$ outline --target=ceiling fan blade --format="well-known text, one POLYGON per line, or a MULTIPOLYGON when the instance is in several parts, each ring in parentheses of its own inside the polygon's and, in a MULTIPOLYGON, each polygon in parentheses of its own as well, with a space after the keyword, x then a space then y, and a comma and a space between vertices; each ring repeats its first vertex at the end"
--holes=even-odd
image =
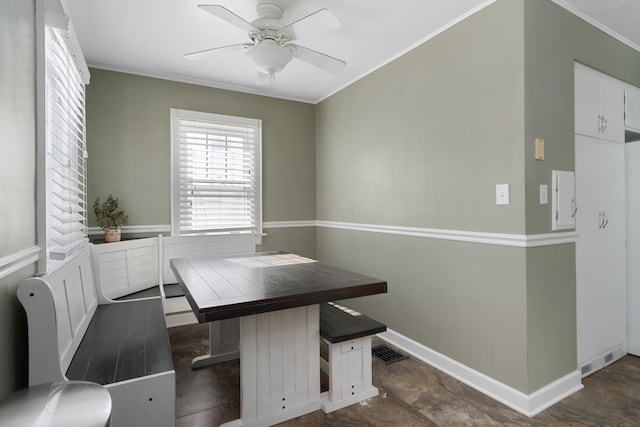
POLYGON ((290 36, 290 40, 295 40, 302 37, 313 34, 330 30, 341 27, 341 22, 326 9, 321 9, 282 28, 281 31, 286 33, 290 36))
POLYGON ((258 31, 253 25, 242 18, 221 5, 198 5, 198 7, 218 17, 247 32, 258 31))
POLYGON ((195 52, 189 53, 184 55, 185 58, 191 60, 199 60, 207 57, 214 54, 230 52, 249 48, 254 45, 250 43, 240 43, 221 47, 213 48, 195 52))
POLYGON ((292 44, 295 48, 294 57, 331 73, 338 73, 346 64, 346 62, 330 56, 302 46, 292 44))

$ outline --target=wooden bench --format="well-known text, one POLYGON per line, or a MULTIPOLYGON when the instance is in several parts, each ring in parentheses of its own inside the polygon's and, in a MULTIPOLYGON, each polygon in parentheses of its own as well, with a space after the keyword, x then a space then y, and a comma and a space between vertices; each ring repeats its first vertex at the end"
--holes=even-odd
POLYGON ((386 326, 379 322, 366 316, 332 303, 322 303, 320 307, 320 334, 323 341, 328 347, 328 358, 321 357, 321 369, 329 375, 329 388, 328 397, 322 402, 322 408, 325 414, 378 395, 378 389, 372 385, 371 335, 386 331, 386 326))
POLYGON ((29 361, 29 385, 72 380, 89 381, 104 385, 110 393, 113 406, 111 423, 112 427, 145 426, 175 426, 175 376, 170 345, 165 324, 161 298, 114 301, 104 296, 94 283, 88 247, 84 247, 65 264, 51 273, 43 276, 26 279, 18 286, 17 295, 26 312, 28 325, 29 361))
MULTIPOLYGON (((249 233, 232 233, 227 234, 188 236, 162 236, 95 245, 90 245, 92 262, 96 285, 103 290, 107 297, 123 300, 151 295, 161 295, 165 314, 166 327, 194 324, 198 322, 170 267, 170 260, 176 258, 228 255, 255 252, 255 244, 253 235, 249 233)), ((194 358, 192 367, 196 368, 238 358, 239 354, 239 318, 209 323, 209 340, 210 350, 208 354, 194 358)))

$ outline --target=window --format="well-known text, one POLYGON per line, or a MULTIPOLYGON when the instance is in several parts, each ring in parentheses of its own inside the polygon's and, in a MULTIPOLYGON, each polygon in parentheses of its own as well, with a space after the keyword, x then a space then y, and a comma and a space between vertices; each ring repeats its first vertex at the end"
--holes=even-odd
POLYGON ((41 239, 46 244, 46 260, 44 269, 50 271, 67 258, 79 247, 87 241, 87 221, 86 217, 87 203, 87 160, 85 122, 85 83, 83 76, 89 76, 85 66, 84 73, 80 70, 77 63, 78 53, 70 51, 70 40, 75 40, 68 30, 46 26, 44 35, 45 51, 44 115, 45 119, 44 134, 44 189, 41 194, 41 205, 40 212, 44 212, 44 226, 40 228, 46 233, 41 239))
POLYGON ((254 232, 258 241, 262 231, 261 192, 261 121, 257 120, 175 109, 171 109, 172 181, 172 235, 184 235, 238 232, 254 232))

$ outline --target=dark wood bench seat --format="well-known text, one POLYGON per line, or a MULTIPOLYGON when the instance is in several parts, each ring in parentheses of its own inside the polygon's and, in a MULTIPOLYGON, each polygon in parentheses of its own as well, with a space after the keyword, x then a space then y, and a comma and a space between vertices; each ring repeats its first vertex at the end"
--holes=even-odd
POLYGON ((161 298, 131 301, 121 304, 111 304, 98 306, 66 373, 69 379, 94 382, 105 385, 162 373, 173 370, 172 354, 165 325, 162 320, 164 316, 161 298))
POLYGON ((362 314, 352 314, 329 303, 324 303, 320 305, 320 332, 321 336, 331 343, 337 343, 375 334, 386 331, 386 325, 362 314))

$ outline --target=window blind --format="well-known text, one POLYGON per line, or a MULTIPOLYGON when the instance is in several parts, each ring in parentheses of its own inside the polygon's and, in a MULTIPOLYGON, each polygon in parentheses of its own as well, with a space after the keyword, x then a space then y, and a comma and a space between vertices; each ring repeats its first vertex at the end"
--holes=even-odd
POLYGON ((67 45, 64 31, 56 28, 47 27, 45 31, 45 98, 46 188, 45 192, 46 204, 46 240, 48 260, 64 260, 82 243, 86 241, 87 229, 86 211, 87 205, 87 161, 85 123, 85 89, 84 82, 67 45))
POLYGON ((172 231, 173 235, 205 234, 225 232, 252 232, 261 233, 260 156, 261 122, 257 120, 172 109, 172 141, 173 147, 172 176, 173 186, 172 231))

